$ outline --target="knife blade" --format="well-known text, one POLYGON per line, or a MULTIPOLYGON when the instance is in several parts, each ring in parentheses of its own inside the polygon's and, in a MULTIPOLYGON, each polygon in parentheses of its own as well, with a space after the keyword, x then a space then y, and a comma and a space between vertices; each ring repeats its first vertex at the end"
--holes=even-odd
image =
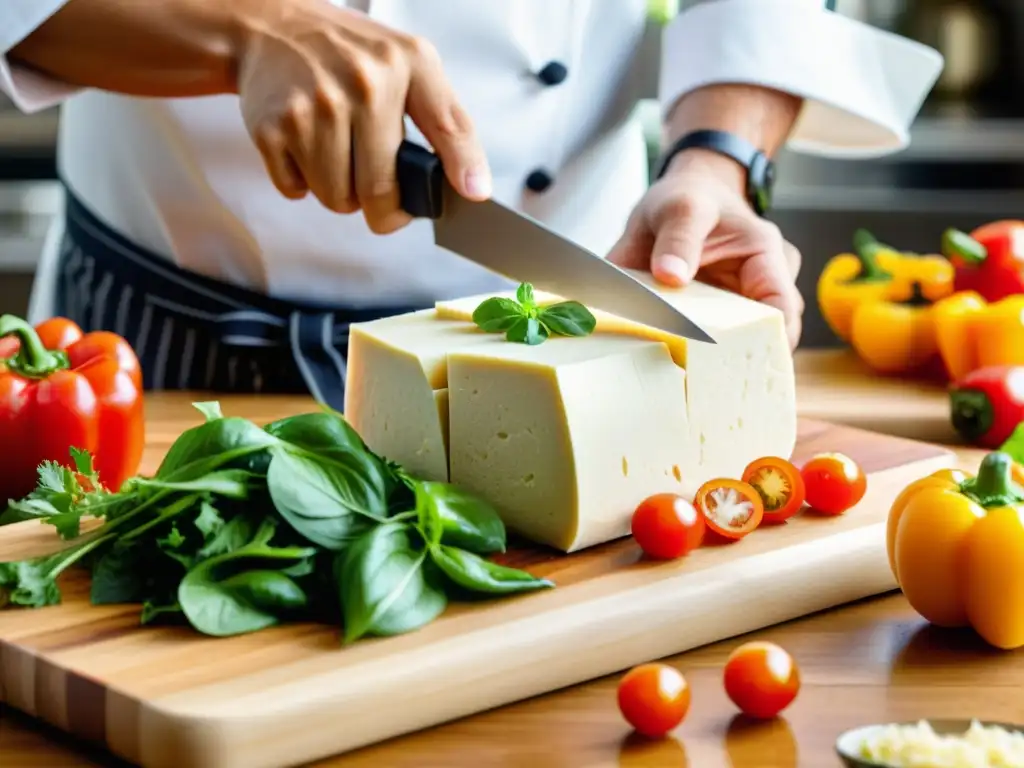
POLYGON ((669 302, 627 272, 556 233, 540 223, 493 200, 477 202, 464 199, 446 181, 440 159, 426 148, 405 140, 399 151, 397 173, 402 208, 412 217, 433 219, 436 244, 513 281, 530 283, 537 288, 666 332, 706 343, 716 343, 713 338, 669 302))

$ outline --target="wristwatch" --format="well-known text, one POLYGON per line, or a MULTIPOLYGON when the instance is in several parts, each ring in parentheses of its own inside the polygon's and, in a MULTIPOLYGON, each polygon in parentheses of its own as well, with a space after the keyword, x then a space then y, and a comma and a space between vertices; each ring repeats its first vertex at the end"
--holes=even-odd
POLYGON ((762 151, 740 136, 728 132, 715 130, 699 130, 687 134, 676 141, 663 156, 657 178, 661 178, 676 155, 685 150, 695 148, 706 149, 730 158, 740 164, 746 171, 746 196, 755 212, 760 216, 764 216, 770 208, 773 187, 775 180, 775 165, 762 151))

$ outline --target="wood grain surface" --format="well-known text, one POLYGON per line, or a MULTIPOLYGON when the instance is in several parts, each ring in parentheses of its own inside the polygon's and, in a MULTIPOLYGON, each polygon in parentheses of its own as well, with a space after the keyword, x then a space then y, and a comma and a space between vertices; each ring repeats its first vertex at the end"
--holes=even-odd
MULTIPOLYGON (((804 690, 783 721, 758 728, 731 718, 734 713, 720 689, 721 663, 736 641, 704 648, 673 661, 685 671, 694 690, 694 707, 678 734, 680 740, 649 744, 631 739, 614 706, 614 677, 477 716, 324 762, 324 766, 392 765, 513 766, 683 765, 749 767, 837 766, 830 748, 839 729, 880 718, 975 714, 1004 720, 1022 717, 1015 688, 1024 682, 1024 659, 1015 654, 991 654, 969 637, 944 635, 925 630, 900 597, 892 597, 834 611, 757 634, 781 641, 795 654, 803 670, 804 690)), ((112 761, 10 710, 0 712, 0 764, 16 766, 64 766, 113 765, 112 761)), ((156 442, 165 423, 168 440, 185 425, 176 414, 187 414, 187 404, 163 403, 152 420, 156 442)), ((827 373, 815 377, 813 386, 801 375, 801 410, 821 415, 820 387, 827 384, 827 373)), ((247 414, 270 419, 282 414, 277 404, 259 402, 247 414)), ((890 417, 899 418, 901 409, 889 408, 890 417)), ((965 456, 969 464, 976 460, 976 452, 965 456)), ((242 407, 232 398, 229 411, 242 407)))

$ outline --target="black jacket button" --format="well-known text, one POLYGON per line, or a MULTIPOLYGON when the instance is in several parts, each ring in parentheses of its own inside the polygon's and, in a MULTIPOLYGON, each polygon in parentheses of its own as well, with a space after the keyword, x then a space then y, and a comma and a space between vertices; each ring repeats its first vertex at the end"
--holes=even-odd
POLYGON ((539 81, 546 86, 555 86, 560 84, 566 80, 568 76, 568 70, 564 63, 557 61, 551 61, 542 68, 536 75, 539 81))
POLYGON ((530 191, 537 193, 541 193, 547 190, 552 184, 554 180, 550 174, 542 169, 537 169, 530 173, 526 178, 525 185, 530 191))

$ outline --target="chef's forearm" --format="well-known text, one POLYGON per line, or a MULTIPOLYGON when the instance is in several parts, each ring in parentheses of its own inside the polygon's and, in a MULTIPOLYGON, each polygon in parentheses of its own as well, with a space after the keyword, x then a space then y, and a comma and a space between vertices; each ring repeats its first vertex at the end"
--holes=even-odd
POLYGON ((251 24, 259 8, 273 0, 71 0, 9 53, 11 59, 68 83, 138 96, 161 97, 189 97, 232 92, 235 88, 238 53, 247 24, 251 24))
MULTIPOLYGON (((666 133, 669 144, 686 134, 694 131, 708 129, 727 131, 743 137, 772 157, 785 142, 799 114, 804 100, 790 94, 756 86, 739 84, 718 84, 697 89, 682 97, 668 116, 666 123, 666 133)), ((736 164, 700 150, 691 150, 683 154, 706 154, 709 161, 720 164, 726 173, 735 173, 740 180, 742 171, 736 164)))

